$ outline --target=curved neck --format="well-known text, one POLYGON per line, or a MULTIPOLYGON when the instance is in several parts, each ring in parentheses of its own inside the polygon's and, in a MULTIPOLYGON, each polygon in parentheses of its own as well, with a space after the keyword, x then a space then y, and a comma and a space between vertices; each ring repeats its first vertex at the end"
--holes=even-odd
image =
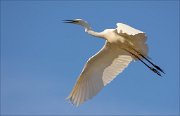
POLYGON ((87 33, 91 35, 96 37, 103 38, 103 34, 100 32, 96 32, 90 29, 91 30, 87 30, 87 33))
POLYGON ((91 35, 96 37, 103 38, 105 37, 103 36, 102 32, 97 32, 93 31, 87 22, 85 22, 81 24, 85 29, 85 33, 86 32, 91 35))

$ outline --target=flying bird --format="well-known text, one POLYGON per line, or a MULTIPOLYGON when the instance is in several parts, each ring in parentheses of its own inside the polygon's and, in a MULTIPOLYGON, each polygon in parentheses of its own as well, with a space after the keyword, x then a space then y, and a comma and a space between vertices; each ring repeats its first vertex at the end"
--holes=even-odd
POLYGON ((85 28, 85 32, 93 36, 104 39, 105 43, 102 49, 93 56, 89 58, 83 69, 74 86, 72 90, 72 91, 67 98, 73 104, 77 106, 78 106, 87 100, 90 99, 98 93, 101 89, 112 81, 120 73, 126 68, 131 61, 139 61, 141 62, 152 71, 158 75, 161 76, 160 72, 164 73, 164 71, 158 66, 151 62, 148 56, 148 47, 146 43, 147 38, 145 33, 128 25, 121 23, 117 23, 117 28, 113 29, 105 29, 104 31, 100 32, 96 32, 92 30, 92 29, 87 22, 81 19, 76 19, 72 20, 63 20, 65 24, 66 23, 70 23, 79 25, 85 28))

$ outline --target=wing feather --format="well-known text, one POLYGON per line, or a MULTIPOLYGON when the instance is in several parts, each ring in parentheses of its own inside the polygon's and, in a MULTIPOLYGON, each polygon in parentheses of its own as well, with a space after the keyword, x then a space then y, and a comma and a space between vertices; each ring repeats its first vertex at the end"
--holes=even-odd
POLYGON ((128 25, 122 23, 118 23, 116 24, 117 26, 117 32, 120 33, 125 33, 129 35, 135 35, 141 33, 145 33, 143 32, 128 25))
POLYGON ((140 51, 144 56, 147 56, 148 52, 148 47, 146 43, 145 43, 147 39, 147 37, 145 33, 128 25, 121 23, 117 23, 117 25, 116 23, 117 27, 116 29, 118 34, 125 37, 125 38, 129 39, 134 42, 137 48, 136 49, 140 51))
POLYGON ((111 45, 110 43, 106 42, 104 46, 99 52, 89 59, 85 66, 84 66, 83 70, 80 75, 72 91, 68 97, 69 100, 73 103, 77 105, 77 106, 87 100, 92 98, 94 96, 105 86, 109 83, 120 73, 124 70, 132 60, 133 59, 130 54, 120 49, 118 49, 112 46, 111 45))
POLYGON ((81 96, 81 89, 78 89, 80 90, 76 90, 78 91, 76 95, 78 96, 75 96, 74 104, 78 105, 79 103, 79 99, 81 96))

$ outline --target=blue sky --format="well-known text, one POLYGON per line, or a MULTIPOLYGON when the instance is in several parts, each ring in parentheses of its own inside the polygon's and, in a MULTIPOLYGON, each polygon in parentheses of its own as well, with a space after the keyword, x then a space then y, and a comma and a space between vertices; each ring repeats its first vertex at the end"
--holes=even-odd
POLYGON ((15 114, 20 115, 24 114, 33 115, 57 115, 74 114, 78 115, 83 114, 96 114, 107 115, 111 114, 126 115, 177 115, 179 107, 179 37, 179 1, 118 1, 98 1, 88 2, 78 1, 74 2, 70 1, 1 1, 1 114, 15 114), (148 38, 147 42, 149 46, 149 55, 155 63, 161 66, 166 73, 163 77, 159 77, 148 69, 140 62, 132 62, 127 69, 106 87, 96 96, 76 109, 65 100, 74 85, 79 74, 88 58, 96 53, 104 45, 104 40, 99 39, 86 34, 80 26, 65 24, 60 20, 69 19, 74 19, 81 18, 88 21, 93 29, 97 31, 102 31, 107 28, 116 28, 116 23, 120 22, 128 24, 147 33, 148 38))

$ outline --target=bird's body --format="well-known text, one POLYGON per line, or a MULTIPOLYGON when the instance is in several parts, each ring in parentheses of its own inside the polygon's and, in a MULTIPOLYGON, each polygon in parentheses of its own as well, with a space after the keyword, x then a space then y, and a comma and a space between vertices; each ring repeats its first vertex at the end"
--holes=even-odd
POLYGON ((67 22, 65 23, 72 23, 80 25, 84 27, 86 32, 91 35, 101 38, 105 39, 105 44, 103 48, 96 54, 90 58, 89 59, 83 69, 72 91, 68 97, 68 98, 72 103, 77 105, 77 106, 81 104, 85 101, 92 98, 94 96, 105 86, 109 83, 120 73, 126 68, 131 61, 135 60, 139 60, 143 63, 150 69, 154 72, 161 76, 162 75, 158 72, 160 71, 164 73, 159 67, 155 65, 150 61, 149 61, 147 57, 148 55, 148 50, 146 42, 146 37, 145 33, 141 31, 122 23, 117 23, 117 28, 115 29, 105 29, 105 30, 101 32, 97 32, 93 31, 86 21, 84 21, 80 19, 75 19, 77 20, 66 20, 67 22), (146 60, 154 66, 154 68, 146 64, 143 60, 144 59, 146 60))
MULTIPOLYGON (((110 45, 111 43, 111 46, 121 49, 125 48, 126 49, 130 50, 130 51, 132 50, 128 47, 132 47, 135 48, 135 49, 140 51, 143 55, 147 57, 148 49, 148 48, 145 42, 146 42, 146 36, 144 32, 140 31, 129 26, 125 24, 121 23, 117 23, 117 28, 115 29, 106 29, 103 31, 98 33, 99 34, 95 36, 98 37, 105 39, 110 45)), ((90 34, 94 34, 92 30, 87 30, 87 32, 90 31, 89 35, 90 34)), ((94 32, 96 33, 98 32, 94 32)))

